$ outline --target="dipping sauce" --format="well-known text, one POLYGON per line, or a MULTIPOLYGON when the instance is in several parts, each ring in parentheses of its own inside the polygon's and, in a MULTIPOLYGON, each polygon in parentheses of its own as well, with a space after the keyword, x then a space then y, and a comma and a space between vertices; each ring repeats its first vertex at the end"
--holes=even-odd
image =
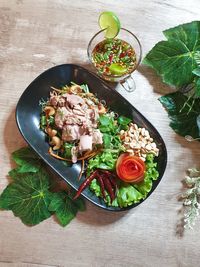
POLYGON ((130 44, 123 40, 119 39, 106 39, 101 42, 97 44, 92 52, 92 60, 94 65, 97 69, 101 75, 112 76, 119 76, 117 77, 123 76, 130 73, 135 69, 136 65, 136 56, 135 52, 133 48, 130 44))

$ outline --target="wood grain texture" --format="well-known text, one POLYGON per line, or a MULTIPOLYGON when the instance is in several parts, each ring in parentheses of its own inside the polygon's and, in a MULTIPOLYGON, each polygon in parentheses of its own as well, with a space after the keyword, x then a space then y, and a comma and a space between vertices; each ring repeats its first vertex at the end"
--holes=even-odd
MULTIPOLYGON (((183 236, 177 235, 176 231, 181 215, 178 213, 182 205, 176 200, 181 190, 181 181, 184 177, 186 168, 200 165, 200 143, 189 143, 183 138, 176 135, 168 126, 169 121, 166 113, 157 100, 161 93, 171 90, 160 81, 153 71, 141 65, 135 75, 137 90, 131 94, 125 93, 121 87, 116 88, 123 95, 140 111, 146 116, 159 131, 166 142, 168 153, 168 164, 166 172, 158 187, 148 200, 138 207, 126 213, 109 213, 99 209, 88 203, 86 212, 78 214, 77 218, 66 228, 62 228, 51 218, 37 226, 31 228, 23 225, 10 211, 0 211, 0 267, 4 267, 83 266, 106 267, 118 266, 153 267, 161 266, 180 267, 199 266, 200 222, 196 226, 194 231, 185 232, 183 236)), ((100 12, 104 10, 111 10, 117 13, 124 27, 134 32, 141 40, 144 56, 158 40, 163 39, 162 30, 183 23, 199 19, 200 9, 200 4, 199 0, 184 1, 180 0, 157 0, 153 1, 145 0, 123 0, 109 0, 106 5, 102 0, 90 1, 78 0, 74 1, 64 0, 0 0, 0 90, 1 94, 0 103, 0 144, 1 148, 0 153, 1 174, 0 179, 0 192, 8 184, 7 174, 12 164, 10 157, 11 152, 25 144, 17 129, 14 112, 17 101, 24 90, 33 79, 43 71, 55 65, 63 63, 76 63, 89 68, 86 52, 88 41, 98 29, 97 19, 100 12)))

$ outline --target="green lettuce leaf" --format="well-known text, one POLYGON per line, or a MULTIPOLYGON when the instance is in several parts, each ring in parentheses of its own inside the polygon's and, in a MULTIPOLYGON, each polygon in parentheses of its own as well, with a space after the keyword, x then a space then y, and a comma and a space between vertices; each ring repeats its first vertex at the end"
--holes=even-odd
POLYGON ((93 170, 98 168, 106 170, 114 170, 115 168, 116 162, 118 158, 118 151, 117 153, 109 152, 104 152, 100 154, 99 154, 95 157, 89 160, 87 168, 87 171, 88 175, 93 170))
POLYGON ((100 186, 96 179, 93 179, 91 183, 90 184, 90 189, 94 192, 97 197, 102 197, 101 190, 100 186))
POLYGON ((6 187, 0 197, 0 209, 12 210, 15 216, 19 217, 22 221, 24 223, 28 225, 35 225, 48 218, 52 215, 51 214, 48 209, 52 195, 49 191, 49 178, 47 173, 43 171, 37 172, 38 173, 17 174, 16 170, 9 174, 14 178, 14 182, 13 182, 6 187))
POLYGON ((126 207, 132 205, 133 203, 137 203, 141 200, 143 199, 143 195, 133 186, 132 185, 127 183, 123 183, 120 187, 117 193, 117 200, 120 207, 126 207))
POLYGON ((54 193, 49 206, 49 210, 53 212, 55 212, 55 214, 59 222, 62 226, 65 226, 70 223, 70 222, 76 215, 79 209, 80 210, 82 211, 86 209, 85 208, 83 200, 81 198, 75 201, 72 200, 68 194, 64 191, 62 192, 54 193))
POLYGON ((159 173, 157 169, 157 164, 158 163, 154 162, 154 157, 156 157, 152 154, 148 154, 146 158, 146 163, 145 161, 146 166, 145 177, 144 176, 144 181, 138 184, 135 184, 134 186, 143 196, 143 198, 146 198, 148 194, 151 190, 153 185, 153 181, 158 179, 159 175, 159 173))
POLYGON ((192 72, 197 66, 195 58, 195 54, 200 48, 200 21, 193 21, 193 22, 185 24, 180 25, 176 27, 166 30, 163 32, 168 41, 162 41, 156 44, 149 53, 148 53, 143 61, 143 63, 155 69, 157 73, 161 76, 164 82, 170 85, 179 87, 192 82, 194 78, 194 73, 192 72))
MULTIPOLYGON (((153 185, 153 181, 158 179, 159 175, 159 173, 157 169, 157 164, 154 160, 155 156, 152 154, 148 154, 146 158, 146 168, 144 180, 143 182, 137 184, 131 183, 125 183, 117 179, 118 189, 115 200, 111 203, 110 197, 109 196, 107 192, 105 190, 106 196, 105 202, 106 202, 108 206, 112 206, 116 207, 120 206, 121 208, 129 206, 135 203, 137 203, 146 198, 148 194, 151 190, 153 185)), ((90 186, 90 190, 93 191, 96 196, 102 198, 102 195, 100 186, 97 180, 95 179, 91 182, 90 186)))
POLYGON ((173 130, 177 133, 183 136, 189 135, 193 137, 194 138, 198 138, 199 136, 199 129, 197 123, 197 119, 200 113, 200 99, 198 98, 190 98, 186 96, 179 92, 175 92, 175 93, 170 94, 160 97, 159 99, 162 104, 166 109, 168 113, 168 115, 171 121, 170 120, 170 125, 173 130))

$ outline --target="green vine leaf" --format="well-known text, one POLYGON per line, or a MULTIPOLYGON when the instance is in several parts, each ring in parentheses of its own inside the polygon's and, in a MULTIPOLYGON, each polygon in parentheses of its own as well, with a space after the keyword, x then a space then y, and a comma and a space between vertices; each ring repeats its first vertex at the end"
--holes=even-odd
POLYGON ((198 97, 200 97, 200 77, 199 77, 197 78, 196 78, 194 83, 195 95, 198 97))
POLYGON ((194 138, 198 138, 199 136, 199 129, 197 125, 197 119, 200 113, 199 106, 200 108, 200 99, 198 98, 190 98, 179 92, 175 92, 161 97, 159 99, 160 101, 166 109, 168 113, 169 119, 170 117, 170 125, 173 130, 177 133, 183 136, 184 136, 188 135, 193 137, 194 138))
POLYGON ((12 178, 12 182, 6 187, 0 196, 0 209, 11 210, 15 215, 21 219, 23 223, 32 226, 38 224, 52 215, 55 212, 62 226, 67 225, 75 216, 78 211, 85 211, 85 205, 84 200, 80 198, 73 202, 74 191, 71 189, 68 193, 64 192, 52 193, 50 190, 50 178, 42 161, 32 149, 28 147, 24 147, 12 153, 13 158, 17 164, 17 167, 9 172, 9 176, 12 178))
POLYGON ((22 173, 31 172, 35 172, 39 171, 40 167, 41 167, 42 161, 34 151, 29 147, 24 147, 12 153, 12 157, 15 162, 19 165, 18 168, 18 172, 22 173))
POLYGON ((24 223, 28 225, 35 225, 48 218, 52 215, 51 214, 48 209, 49 204, 52 197, 52 193, 48 191, 49 187, 49 178, 46 172, 42 171, 35 173, 18 174, 15 169, 11 173, 11 175, 15 180, 10 184, 7 187, 3 192, 0 197, 0 209, 12 210, 15 216, 19 217, 22 221, 24 223))
POLYGON ((81 198, 77 201, 73 201, 68 194, 64 191, 62 192, 54 193, 49 206, 49 210, 53 212, 55 212, 55 214, 59 222, 62 226, 65 226, 70 223, 70 222, 76 215, 79 210, 82 211, 86 210, 85 209, 84 203, 82 199, 81 198))
POLYGON ((180 25, 176 27, 166 30, 163 32, 168 41, 162 41, 156 44, 149 53, 148 53, 143 61, 143 63, 155 69, 158 74, 162 76, 163 82, 173 86, 180 87, 193 81, 194 77, 193 69, 197 68, 197 63, 195 59, 198 57, 196 52, 200 50, 200 21, 193 21, 193 22, 185 24, 180 25))

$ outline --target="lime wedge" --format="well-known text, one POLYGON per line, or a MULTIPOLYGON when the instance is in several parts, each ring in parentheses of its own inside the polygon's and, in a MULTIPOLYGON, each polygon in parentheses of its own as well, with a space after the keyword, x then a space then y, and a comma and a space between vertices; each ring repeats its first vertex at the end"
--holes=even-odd
POLYGON ((120 30, 120 22, 118 18, 114 13, 109 11, 104 11, 106 12, 102 12, 99 17, 99 25, 101 29, 106 29, 105 33, 105 37, 108 38, 112 38, 116 37, 120 30))
POLYGON ((109 68, 110 72, 114 75, 122 75, 126 73, 127 72, 127 68, 117 63, 112 63, 109 68))

